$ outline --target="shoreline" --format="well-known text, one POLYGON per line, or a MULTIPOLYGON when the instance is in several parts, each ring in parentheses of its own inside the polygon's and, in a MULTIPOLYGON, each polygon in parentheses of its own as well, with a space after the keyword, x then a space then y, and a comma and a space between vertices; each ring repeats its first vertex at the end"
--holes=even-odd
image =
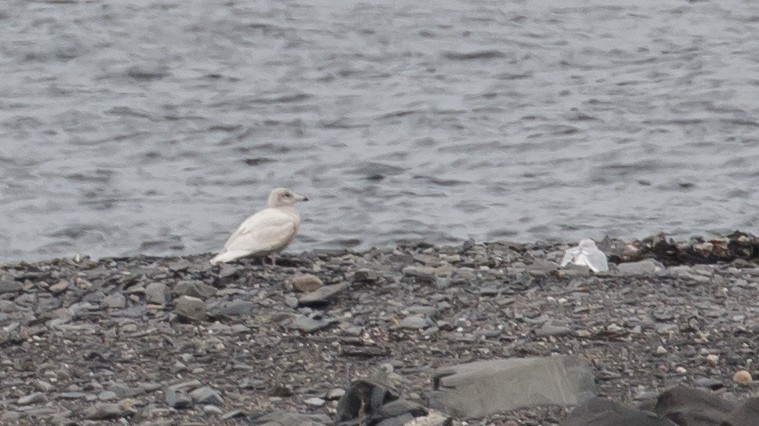
MULTIPOLYGON (((596 275, 581 267, 557 268, 566 244, 474 243, 440 247, 422 243, 364 250, 321 250, 281 255, 275 267, 262 267, 257 259, 211 267, 209 253, 188 256, 60 259, 0 266, 0 345, 5 355, 0 402, 3 424, 46 422, 66 424, 99 417, 160 424, 201 421, 210 424, 242 424, 274 410, 315 415, 334 419, 340 393, 354 380, 382 376, 406 399, 424 402, 437 369, 470 361, 577 354, 591 362, 599 395, 632 406, 677 383, 716 389, 729 401, 755 394, 755 387, 733 383, 732 376, 741 369, 759 377, 753 364, 759 319, 759 238, 738 232, 724 238, 676 243, 658 235, 635 242, 607 241, 598 244, 609 256, 612 271, 596 275)), ((470 423, 559 424, 571 409, 566 407, 519 409, 466 421, 470 423)))

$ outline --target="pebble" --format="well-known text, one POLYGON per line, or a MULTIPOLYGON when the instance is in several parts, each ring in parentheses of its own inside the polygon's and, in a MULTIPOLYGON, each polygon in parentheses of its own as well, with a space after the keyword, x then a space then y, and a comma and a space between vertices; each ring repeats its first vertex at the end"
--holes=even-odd
POLYGON ((110 420, 122 417, 122 409, 118 404, 112 403, 98 403, 84 411, 84 418, 91 420, 110 420))
POLYGON ((207 317, 206 304, 200 298, 184 295, 176 298, 174 312, 178 317, 197 322, 204 321, 207 317))
POLYGON ((312 274, 302 274, 292 277, 290 280, 290 284, 295 291, 302 292, 312 292, 317 290, 323 286, 322 280, 318 277, 312 274))
POLYGON ((172 294, 179 296, 188 296, 204 300, 214 296, 217 292, 217 289, 209 285, 207 285, 201 282, 191 281, 181 281, 172 288, 172 294))
POLYGON ((103 391, 98 394, 98 399, 103 401, 114 400, 118 399, 118 397, 115 392, 111 391, 103 391))
POLYGON ((0 294, 9 293, 14 293, 21 289, 24 286, 19 282, 6 279, 2 279, 0 282, 0 294))
POLYGON ((340 398, 345 394, 345 390, 341 388, 336 388, 329 391, 326 396, 326 399, 331 400, 336 400, 340 398))
POLYGON ((149 284, 144 290, 147 303, 150 303, 159 305, 164 306, 171 302, 171 292, 169 288, 163 283, 159 282, 154 282, 149 284))
POLYGON ((431 321, 425 316, 421 315, 409 315, 399 322, 399 327, 409 329, 422 329, 433 325, 431 321))
POLYGON ((712 354, 708 355, 706 357, 707 362, 713 366, 714 366, 718 365, 719 361, 719 356, 712 354))
POLYGON ((201 404, 223 405, 223 400, 220 394, 209 386, 205 386, 194 390, 189 394, 195 402, 201 404))
POLYGON ((327 285, 322 287, 314 291, 305 294, 299 298, 299 304, 305 306, 310 306, 325 305, 333 298, 348 288, 348 283, 339 283, 341 284, 327 285))
POLYGON ((172 408, 179 409, 189 408, 192 404, 192 399, 189 395, 185 393, 168 387, 165 391, 165 401, 168 406, 172 408))
POLYGON ((34 381, 34 385, 36 389, 42 392, 48 392, 54 389, 56 387, 50 383, 43 380, 38 379, 34 381))
POLYGON ((318 407, 324 406, 326 402, 324 399, 316 397, 312 397, 305 400, 304 403, 311 406, 318 407))
POLYGON ((126 307, 127 302, 125 296, 121 293, 115 293, 104 297, 101 301, 101 303, 110 308, 119 309, 126 307))
POLYGON ((57 283, 49 287, 49 291, 54 294, 58 294, 66 290, 70 286, 70 282, 69 282, 65 280, 62 280, 57 283))
POLYGON ((748 385, 752 383, 753 381, 751 374, 747 371, 743 370, 739 370, 741 371, 736 372, 733 377, 733 381, 737 384, 742 385, 748 385))
POLYGON ((25 405, 42 403, 47 401, 47 398, 45 394, 40 392, 36 392, 26 396, 21 397, 16 401, 20 405, 25 405))

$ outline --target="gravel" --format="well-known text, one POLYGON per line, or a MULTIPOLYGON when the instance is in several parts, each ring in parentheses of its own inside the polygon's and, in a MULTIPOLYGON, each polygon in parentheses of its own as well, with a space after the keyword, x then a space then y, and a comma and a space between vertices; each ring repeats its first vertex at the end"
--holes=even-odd
MULTIPOLYGON (((435 369, 467 362, 503 358, 578 354, 592 363, 599 395, 632 407, 676 384, 709 387, 731 402, 755 393, 757 331, 759 326, 759 242, 754 236, 737 232, 722 239, 673 242, 660 235, 636 242, 602 241, 597 246, 609 255, 610 272, 596 275, 577 267, 561 269, 555 264, 569 244, 473 243, 444 247, 415 242, 360 252, 334 250, 282 255, 274 268, 255 259, 211 267, 208 254, 166 258, 146 257, 91 259, 84 257, 0 266, 0 424, 70 423, 117 419, 137 423, 248 424, 273 417, 322 424, 335 419, 339 400, 353 380, 382 377, 408 405, 425 404, 435 369), (293 293, 293 278, 302 291, 293 293)), ((564 406, 510 411, 479 419, 467 419, 467 424, 509 423, 528 425, 557 425, 571 410, 564 406)))

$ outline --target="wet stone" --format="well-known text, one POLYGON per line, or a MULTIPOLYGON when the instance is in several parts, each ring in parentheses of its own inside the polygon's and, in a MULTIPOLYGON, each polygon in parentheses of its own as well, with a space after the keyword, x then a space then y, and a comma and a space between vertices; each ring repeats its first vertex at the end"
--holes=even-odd
POLYGON ((0 294, 9 293, 13 293, 18 291, 24 286, 19 282, 15 281, 6 279, 2 279, 0 282, 0 294))
POLYGON ((127 302, 126 301, 126 297, 121 293, 114 293, 104 297, 101 301, 101 303, 110 308, 120 309, 126 307, 127 302))
POLYGON ((241 300, 236 300, 213 303, 208 305, 207 311, 210 316, 215 317, 223 316, 226 317, 245 316, 254 314, 256 310, 256 305, 252 302, 245 300, 241 300))
POLYGON ((46 402, 47 398, 44 393, 38 392, 19 398, 16 402, 20 405, 38 404, 46 402))
POLYGON ((102 401, 116 400, 118 397, 115 392, 111 391, 103 391, 98 394, 98 399, 102 401))
POLYGON ((399 325, 401 328, 414 329, 423 329, 433 325, 432 321, 425 316, 421 315, 411 315, 401 320, 399 325))
POLYGON ((191 406, 193 401, 189 394, 170 388, 165 389, 165 401, 168 406, 172 408, 179 409, 183 409, 187 408, 191 406))
POLYGON ((178 297, 175 301, 175 306, 174 313, 180 317, 189 320, 199 322, 205 320, 207 316, 206 309, 206 304, 201 299, 187 295, 178 297))
POLYGON ((510 409, 546 405, 575 405, 586 398, 594 396, 596 391, 593 373, 585 359, 574 356, 542 357, 498 359, 461 364, 436 370, 433 376, 434 390, 430 395, 430 406, 455 417, 478 417, 510 409), (523 389, 530 389, 530 393, 525 393, 523 389))
POLYGON ((654 273, 663 269, 662 265, 655 261, 650 259, 646 259, 638 262, 622 263, 617 266, 617 269, 620 274, 627 275, 649 275, 654 273))
POLYGON ((323 414, 304 414, 281 411, 276 411, 258 417, 254 419, 252 424, 256 425, 279 426, 324 426, 334 424, 334 422, 327 416, 323 414))
POLYGON ((327 304, 334 297, 348 288, 348 283, 342 283, 338 284, 324 286, 312 292, 304 294, 299 300, 299 304, 304 306, 321 305, 327 304))
POLYGON ((93 406, 85 410, 83 414, 85 419, 92 420, 110 420, 122 417, 122 409, 118 404, 112 403, 98 403, 93 406))
POLYGON ((289 327, 296 329, 309 333, 324 329, 328 327, 337 321, 333 319, 316 319, 303 315, 297 315, 289 327))
POLYGON ((206 386, 194 390, 189 394, 195 402, 201 404, 210 404, 219 406, 223 405, 223 400, 220 394, 216 391, 210 387, 206 386))
POLYGON ((319 407, 323 406, 326 402, 324 399, 316 397, 312 397, 305 400, 304 399, 304 403, 310 406, 319 407))
POLYGON ((70 282, 63 280, 49 287, 49 291, 54 294, 59 294, 69 288, 70 282))
POLYGON ((290 279, 290 284, 295 291, 302 292, 312 292, 317 290, 323 286, 322 280, 318 277, 314 275, 310 274, 303 274, 301 275, 295 276, 290 279))
POLYGON ((172 288, 172 293, 176 296, 188 296, 204 300, 214 296, 217 292, 217 289, 212 286, 207 285, 200 282, 190 281, 181 281, 172 288))
POLYGON ((158 283, 154 282, 149 284, 145 289, 145 295, 147 303, 157 304, 164 306, 171 302, 171 292, 169 288, 164 284, 159 282, 158 283))

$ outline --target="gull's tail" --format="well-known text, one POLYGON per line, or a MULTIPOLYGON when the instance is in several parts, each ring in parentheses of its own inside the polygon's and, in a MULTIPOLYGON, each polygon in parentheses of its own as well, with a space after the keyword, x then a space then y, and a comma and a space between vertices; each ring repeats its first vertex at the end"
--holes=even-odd
POLYGON ((212 264, 216 264, 222 262, 228 262, 245 256, 250 253, 243 251, 225 251, 220 253, 211 259, 210 262, 212 264))

